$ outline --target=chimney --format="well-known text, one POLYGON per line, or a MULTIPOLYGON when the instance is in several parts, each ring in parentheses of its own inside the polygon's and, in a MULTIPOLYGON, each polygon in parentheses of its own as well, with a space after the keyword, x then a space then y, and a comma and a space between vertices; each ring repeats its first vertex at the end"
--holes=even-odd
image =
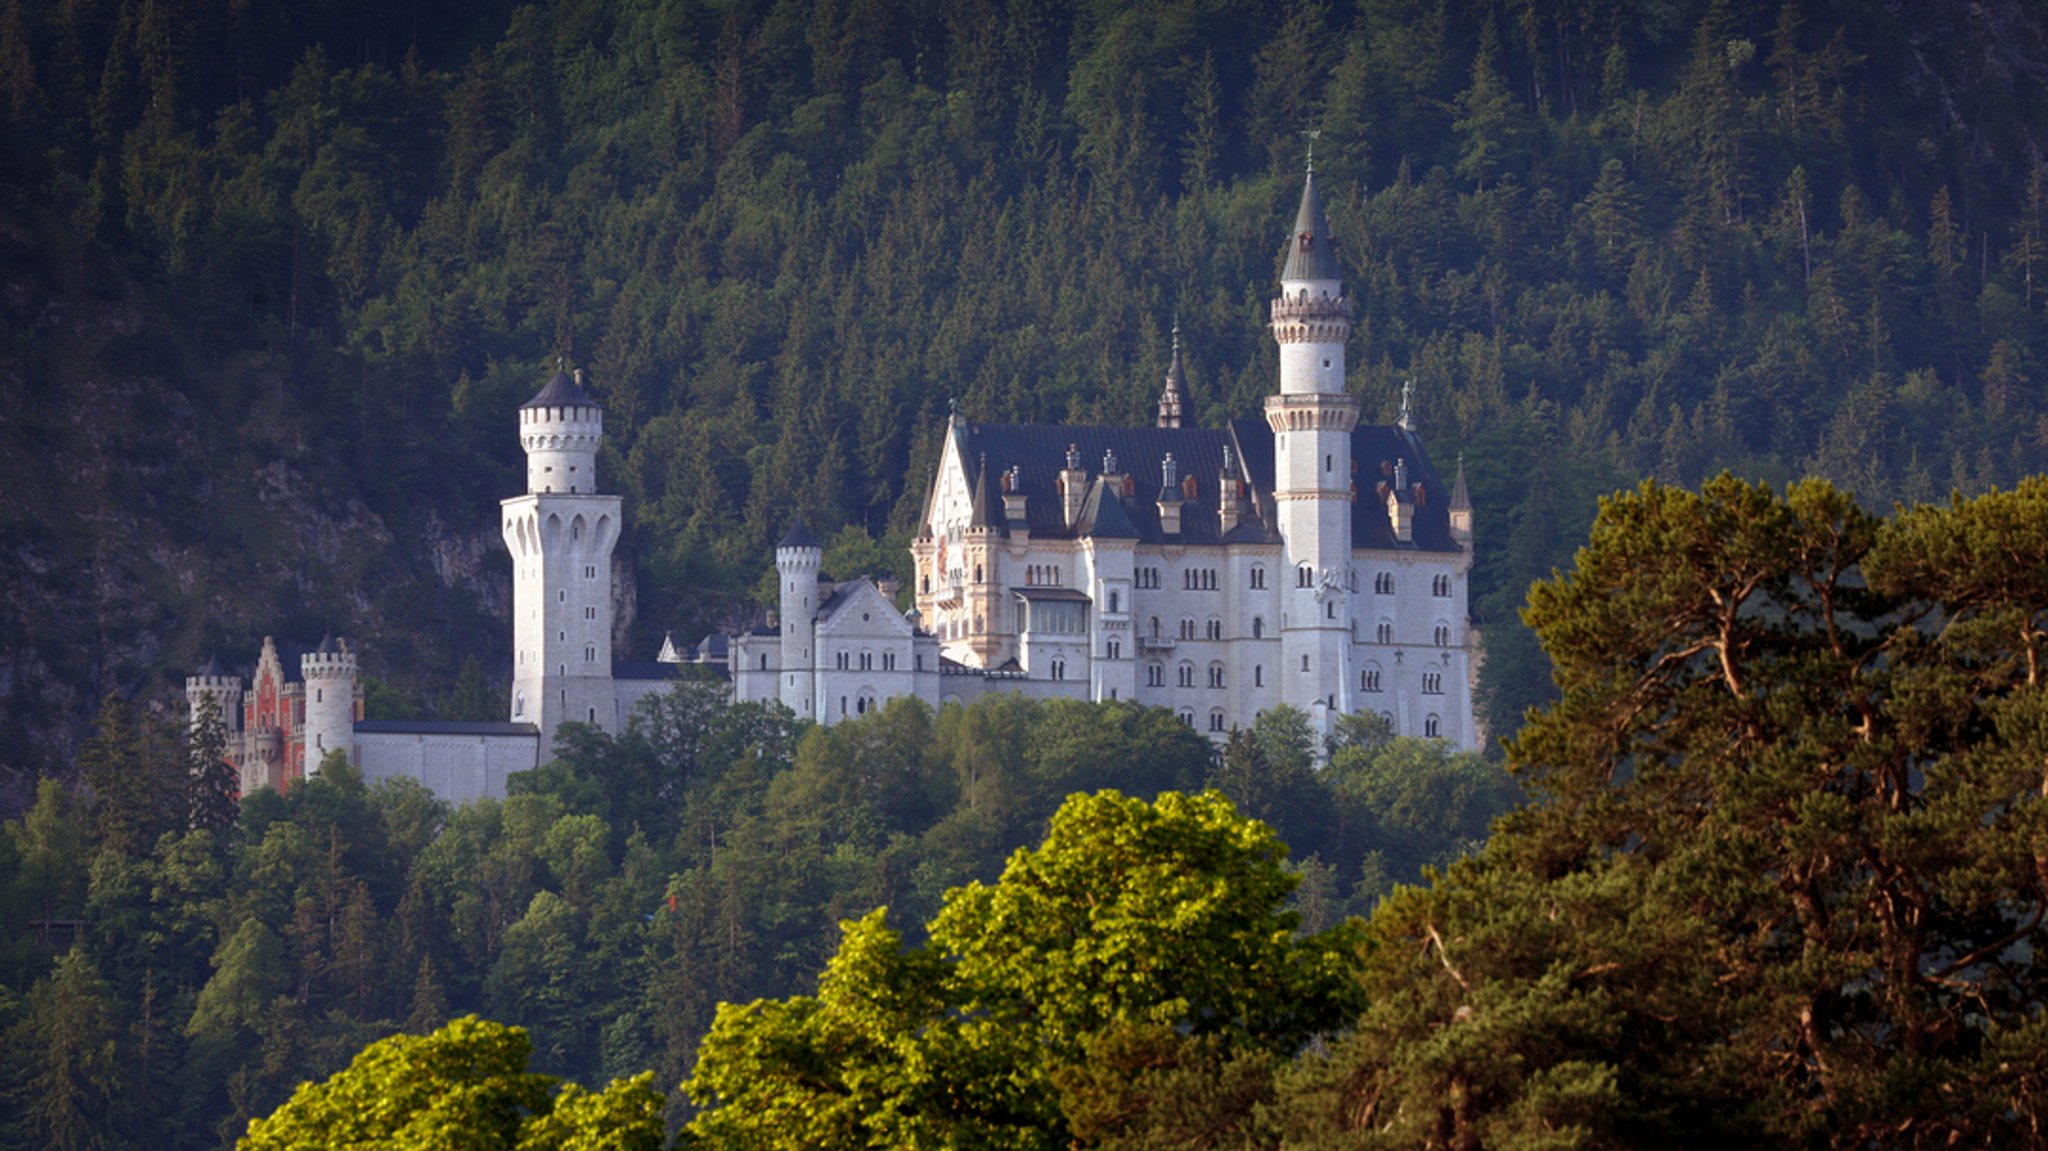
POLYGON ((1161 466, 1162 482, 1157 499, 1157 504, 1162 533, 1170 537, 1181 535, 1181 516, 1184 497, 1179 484, 1178 467, 1171 452, 1164 454, 1161 466))
POLYGON ((1013 465, 1002 477, 1002 488, 1005 517, 1013 536, 1027 528, 1027 498, 1021 487, 1021 466, 1013 465))
POLYGON ((1078 446, 1070 442, 1066 453, 1065 468, 1061 471, 1059 479, 1064 521, 1070 528, 1077 523, 1086 495, 1089 474, 1081 467, 1078 446))

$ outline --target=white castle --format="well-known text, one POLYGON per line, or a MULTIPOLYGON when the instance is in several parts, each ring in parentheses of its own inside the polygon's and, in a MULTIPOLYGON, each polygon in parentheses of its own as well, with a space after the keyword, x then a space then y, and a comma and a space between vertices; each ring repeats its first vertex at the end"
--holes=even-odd
POLYGON ((637 701, 666 687, 681 662, 701 663, 729 678, 736 699, 786 704, 799 717, 827 725, 910 695, 937 707, 995 691, 1164 706, 1217 739, 1280 703, 1300 709, 1325 733, 1340 713, 1378 712, 1395 731, 1476 750, 1482 739, 1472 708, 1473 638, 1467 610, 1474 524, 1462 469, 1447 489, 1418 439, 1407 392, 1396 424, 1365 426, 1344 378, 1350 315, 1331 231, 1310 173, 1287 247, 1270 326, 1280 349, 1279 392, 1265 399, 1263 420, 1237 419, 1218 429, 1192 427, 1178 337, 1152 428, 974 424, 953 414, 913 547, 915 609, 899 612, 891 590, 866 578, 829 583, 821 573, 822 549, 798 519, 776 550, 780 602, 772 625, 729 639, 711 636, 685 660, 670 642, 654 664, 613 660, 612 552, 621 528, 620 497, 600 493, 596 465, 603 413, 576 377, 559 373, 519 410, 528 491, 503 502, 502 531, 514 565, 514 657, 508 723, 363 722, 353 654, 338 640, 302 657, 296 683, 268 638, 250 690, 214 665, 186 682, 195 715, 207 695, 220 701, 245 789, 289 786, 338 748, 371 779, 410 775, 452 801, 503 795, 506 775, 538 765, 564 721, 620 732, 637 701))

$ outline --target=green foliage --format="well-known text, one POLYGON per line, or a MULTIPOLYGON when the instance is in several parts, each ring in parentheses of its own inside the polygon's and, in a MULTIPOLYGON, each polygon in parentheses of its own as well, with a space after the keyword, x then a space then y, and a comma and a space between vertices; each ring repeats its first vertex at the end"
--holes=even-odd
POLYGON ((1653 483, 1607 501, 1573 571, 1535 589, 1527 615, 1558 667, 1559 704, 1531 720, 1509 747, 1510 765, 1541 801, 1508 815, 1480 855, 1454 864, 1431 888, 1398 890, 1373 918, 1358 977, 1369 1006, 1352 1035, 1300 1068, 1285 1094, 1295 1138, 1381 1145, 1730 1145, 2030 1145, 2038 1107, 2030 1090, 2043 1052, 2036 993, 2045 889, 2030 846, 2042 835, 2040 687, 2031 663, 2048 598, 2039 551, 2048 520, 2048 485, 2039 481, 1878 521, 1824 481, 1799 482, 1782 495, 1723 475, 1695 494, 1653 483))
POLYGON ((426 1036, 394 1036, 368 1046, 342 1071, 319 1083, 305 1083, 281 1109, 253 1123, 238 1146, 248 1151, 272 1148, 452 1148, 479 1151, 580 1151, 597 1148, 659 1148, 664 1140, 661 1094, 652 1089, 647 1075, 617 1082, 596 1095, 525 1070, 531 1046, 522 1030, 466 1016, 426 1036))
MULTIPOLYGON (((847 1145, 1053 1147, 1067 1143, 1068 1099, 1088 1132, 1186 1121, 1186 1107, 1105 1113, 1102 1095, 1160 1091, 1163 1082, 1208 1084, 1224 1078, 1257 1099, 1271 1058, 1347 1017, 1340 963, 1346 933, 1299 939, 1284 902, 1293 884, 1270 829, 1239 816, 1222 796, 1163 795, 1153 804, 1104 792, 1070 798, 1055 815, 1042 846, 1015 854, 1000 881, 950 892, 926 946, 906 948, 879 911, 848 924, 814 996, 722 1007, 686 1089, 704 1109, 689 1125, 690 1136, 715 1145, 803 1147, 847 1145), (1163 1069, 1156 1052, 1174 1053, 1163 1069)), ((1238 1126, 1241 1116, 1210 1113, 1193 1122, 1200 1131, 1238 1126)))

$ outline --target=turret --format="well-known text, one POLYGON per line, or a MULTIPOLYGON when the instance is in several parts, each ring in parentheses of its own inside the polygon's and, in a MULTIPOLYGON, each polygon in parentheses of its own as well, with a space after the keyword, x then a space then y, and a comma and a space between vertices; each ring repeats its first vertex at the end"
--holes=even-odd
POLYGON ((782 702, 803 718, 818 718, 813 712, 815 690, 812 673, 815 666, 813 622, 817 614, 822 549, 799 514, 777 546, 775 554, 779 592, 778 626, 782 648, 780 665, 784 673, 780 686, 782 702))
POLYGON ((1172 332, 1172 356, 1158 405, 1157 426, 1163 428, 1178 428, 1184 426, 1188 408, 1184 369, 1182 363, 1180 347, 1180 327, 1177 317, 1172 332))
POLYGON ((528 493, 594 494, 598 489, 596 459, 602 436, 602 410, 583 388, 583 372, 579 368, 572 377, 559 370, 537 394, 520 407, 521 441, 528 458, 528 493))
POLYGON ((301 676, 304 682, 303 769, 307 778, 317 775, 321 762, 329 752, 339 750, 353 759, 357 663, 345 640, 330 636, 324 637, 318 648, 301 656, 301 676))
POLYGON ((199 720, 206 702, 210 698, 217 709, 225 731, 232 736, 241 730, 243 685, 240 676, 226 673, 216 657, 210 657, 205 666, 196 674, 187 678, 185 684, 189 713, 189 722, 196 724, 199 720))
POLYGON ((1218 498, 1219 532, 1226 536, 1236 528, 1246 514, 1245 488, 1239 473, 1234 447, 1226 442, 1223 448, 1223 464, 1219 473, 1218 498))

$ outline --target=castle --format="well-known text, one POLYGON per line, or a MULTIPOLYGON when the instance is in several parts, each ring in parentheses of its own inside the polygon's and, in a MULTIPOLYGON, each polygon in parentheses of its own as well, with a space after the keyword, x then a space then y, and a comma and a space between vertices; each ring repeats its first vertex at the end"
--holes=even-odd
MULTIPOLYGON (((1236 419, 1219 428, 1193 427, 1177 338, 1151 428, 977 424, 952 414, 912 548, 914 610, 898 611, 891 590, 865 578, 827 582, 820 547, 799 518, 775 551, 780 603, 772 624, 733 638, 711 637, 687 656, 729 678, 735 699, 783 703, 800 717, 829 725, 908 695, 938 706, 996 692, 1161 705, 1217 739, 1279 703, 1299 708, 1325 733, 1341 713, 1378 712, 1395 732, 1477 748, 1467 584, 1472 558, 1473 516, 1461 466, 1447 488, 1422 448, 1406 392, 1396 424, 1367 426, 1345 384, 1345 345, 1351 322, 1335 245, 1311 172, 1306 179, 1269 320, 1280 350, 1279 391, 1264 401, 1264 420, 1236 419)), ((620 497, 599 493, 596 465, 603 413, 575 376, 558 374, 519 410, 528 491, 503 502, 502 530, 514 564, 514 661, 506 724, 363 722, 353 656, 341 640, 303 656, 295 684, 268 639, 250 693, 215 665, 186 683, 195 712, 209 694, 222 703, 244 788, 289 786, 336 748, 352 755, 368 779, 410 775, 451 800, 504 794, 504 776, 538 765, 564 721, 619 731, 638 700, 664 688, 685 656, 670 643, 651 665, 613 660, 612 557, 621 522, 620 497)))

